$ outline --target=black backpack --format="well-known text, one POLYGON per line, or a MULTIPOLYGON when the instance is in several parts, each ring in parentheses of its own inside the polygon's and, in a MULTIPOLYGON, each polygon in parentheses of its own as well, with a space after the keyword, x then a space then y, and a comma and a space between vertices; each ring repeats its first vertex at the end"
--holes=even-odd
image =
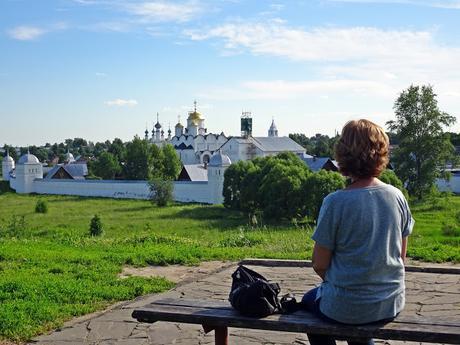
POLYGON ((280 287, 278 283, 271 283, 264 277, 258 273, 243 266, 239 266, 232 275, 232 285, 229 297, 230 304, 244 316, 257 317, 264 317, 276 313, 288 313, 298 310, 298 305, 294 297, 289 294, 284 296, 281 301, 277 298, 280 292, 280 287))

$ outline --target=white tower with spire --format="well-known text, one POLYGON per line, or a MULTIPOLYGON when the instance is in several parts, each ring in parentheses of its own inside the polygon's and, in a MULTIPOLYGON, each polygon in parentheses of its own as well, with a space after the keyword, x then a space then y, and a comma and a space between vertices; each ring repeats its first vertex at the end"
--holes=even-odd
POLYGON ((10 173, 14 170, 15 166, 15 163, 13 159, 9 154, 9 150, 7 150, 7 155, 3 158, 2 163, 2 179, 5 181, 9 181, 10 179, 10 173))
POLYGON ((274 122, 274 119, 272 119, 272 122, 270 127, 268 131, 268 137, 278 137, 278 130, 274 122))

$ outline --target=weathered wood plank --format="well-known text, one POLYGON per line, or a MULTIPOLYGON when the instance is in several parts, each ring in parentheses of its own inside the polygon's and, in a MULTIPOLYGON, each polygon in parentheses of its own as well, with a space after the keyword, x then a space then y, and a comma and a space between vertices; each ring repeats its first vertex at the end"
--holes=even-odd
MULTIPOLYGON (((181 298, 167 298, 155 301, 145 306, 155 308, 155 305, 177 306, 199 308, 204 308, 227 309, 235 312, 236 316, 240 316, 231 306, 229 302, 218 300, 196 300, 181 298)), ((460 318, 450 317, 451 318, 443 317, 432 318, 415 315, 412 316, 400 315, 391 322, 398 323, 413 323, 419 325, 430 325, 449 326, 460 327, 460 318)), ((275 318, 281 316, 278 314, 270 316, 275 318)), ((295 314, 283 315, 288 317, 295 314)), ((302 311, 297 312, 302 314, 302 311)))
MULTIPOLYGON (((244 265, 260 266, 277 267, 312 267, 312 262, 307 260, 292 260, 270 259, 250 259, 245 259, 239 262, 239 264, 244 265)), ((446 274, 460 274, 460 267, 449 267, 427 266, 423 266, 405 265, 405 272, 437 273, 446 274)))
POLYGON ((403 317, 387 324, 379 323, 359 326, 328 323, 307 312, 300 311, 294 314, 284 315, 277 314, 260 319, 245 317, 240 315, 227 304, 217 301, 196 301, 181 299, 167 299, 152 303, 142 308, 134 310, 133 317, 143 322, 165 321, 198 324, 204 324, 216 327, 232 327, 304 333, 308 332, 320 334, 329 334, 333 336, 357 338, 373 337, 373 338, 427 342, 434 342, 450 344, 460 344, 460 322, 456 323, 451 320, 448 325, 438 321, 430 322, 429 318, 415 318, 403 317))

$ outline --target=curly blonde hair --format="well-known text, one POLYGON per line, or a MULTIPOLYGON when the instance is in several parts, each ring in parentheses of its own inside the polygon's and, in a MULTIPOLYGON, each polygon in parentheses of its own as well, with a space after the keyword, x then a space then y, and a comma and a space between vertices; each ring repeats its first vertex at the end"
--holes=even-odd
POLYGON ((383 128, 366 119, 349 121, 344 127, 342 131, 341 136, 335 147, 335 155, 338 162, 340 172, 346 176, 361 178, 372 177, 378 177, 386 167, 389 161, 389 139, 383 128))

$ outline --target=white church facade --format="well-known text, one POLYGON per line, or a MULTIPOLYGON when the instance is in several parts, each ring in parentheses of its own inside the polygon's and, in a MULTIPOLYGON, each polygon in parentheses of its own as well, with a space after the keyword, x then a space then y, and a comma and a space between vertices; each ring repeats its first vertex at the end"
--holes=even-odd
POLYGON ((235 162, 273 155, 286 151, 294 153, 302 158, 305 153, 305 149, 290 138, 279 136, 274 120, 273 119, 267 133, 267 137, 252 137, 252 118, 250 113, 244 112, 241 118, 241 125, 242 135, 228 137, 222 132, 219 134, 208 133, 203 116, 197 110, 197 105, 195 100, 193 110, 188 113, 186 127, 179 121, 175 126, 174 136, 169 128, 166 137, 163 127, 159 121, 159 116, 157 112, 157 119, 152 131, 152 135, 149 139, 149 132, 146 128, 145 135, 145 139, 154 144, 161 146, 167 143, 173 145, 183 165, 200 165, 207 164, 214 153, 220 151, 224 154, 230 157, 231 161, 235 162))
POLYGON ((205 126, 205 120, 197 110, 195 101, 194 106, 194 110, 189 112, 185 128, 179 120, 174 129, 174 136, 169 128, 166 136, 162 125, 160 124, 158 112, 156 122, 153 129, 151 138, 148 137, 148 130, 145 131, 145 139, 156 145, 161 146, 167 143, 173 145, 183 164, 204 164, 209 162, 211 158, 228 139, 223 132, 219 134, 208 133, 207 129, 205 126))

